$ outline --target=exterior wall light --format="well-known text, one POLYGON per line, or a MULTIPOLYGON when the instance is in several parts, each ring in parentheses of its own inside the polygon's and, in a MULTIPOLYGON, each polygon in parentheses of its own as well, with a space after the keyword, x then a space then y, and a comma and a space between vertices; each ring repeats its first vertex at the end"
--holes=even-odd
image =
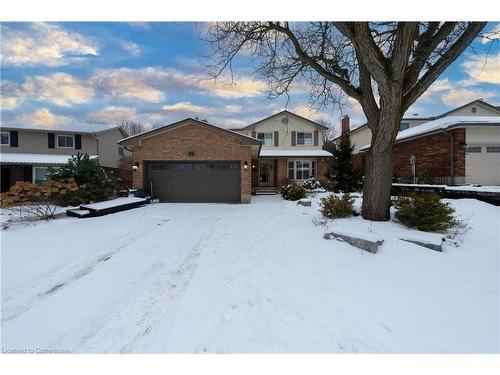
POLYGON ((138 163, 140 162, 135 162, 133 166, 132 165, 132 170, 135 171, 138 169, 140 164, 138 163))
POLYGON ((245 161, 243 167, 246 172, 248 168, 248 163, 249 162, 245 161))

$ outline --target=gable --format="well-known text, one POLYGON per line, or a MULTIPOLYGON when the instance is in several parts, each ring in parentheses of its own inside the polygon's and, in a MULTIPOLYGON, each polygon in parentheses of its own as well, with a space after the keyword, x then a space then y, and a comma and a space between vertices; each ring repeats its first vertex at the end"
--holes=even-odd
POLYGON ((287 115, 286 113, 279 116, 274 116, 263 120, 256 124, 252 126, 248 130, 259 132, 272 132, 276 131, 283 132, 299 131, 312 132, 316 130, 319 130, 317 125, 305 119, 299 117, 287 115))
POLYGON ((497 108, 491 105, 487 105, 480 101, 474 101, 476 102, 469 103, 463 106, 450 111, 446 113, 446 116, 500 116, 500 109, 497 108))

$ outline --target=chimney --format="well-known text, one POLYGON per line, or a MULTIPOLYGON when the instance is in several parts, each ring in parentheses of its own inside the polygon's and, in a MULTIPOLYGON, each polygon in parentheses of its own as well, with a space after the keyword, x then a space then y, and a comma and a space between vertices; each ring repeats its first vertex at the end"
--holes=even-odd
POLYGON ((344 135, 348 133, 350 129, 350 119, 348 115, 344 115, 341 120, 341 134, 344 135))

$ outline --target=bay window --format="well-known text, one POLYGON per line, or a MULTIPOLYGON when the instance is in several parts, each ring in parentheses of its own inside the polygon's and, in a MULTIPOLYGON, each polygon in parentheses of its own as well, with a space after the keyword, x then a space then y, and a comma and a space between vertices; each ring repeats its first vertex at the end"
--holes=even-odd
POLYGON ((310 177, 315 177, 316 173, 316 162, 309 160, 299 160, 295 161, 288 161, 288 178, 292 180, 304 180, 310 177))

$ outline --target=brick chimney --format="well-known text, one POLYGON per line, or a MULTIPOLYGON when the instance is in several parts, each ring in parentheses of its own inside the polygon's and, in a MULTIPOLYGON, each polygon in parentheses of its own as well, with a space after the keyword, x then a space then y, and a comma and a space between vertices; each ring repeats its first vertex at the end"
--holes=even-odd
POLYGON ((341 120, 341 135, 344 135, 348 133, 350 129, 350 119, 348 115, 344 115, 341 120))

